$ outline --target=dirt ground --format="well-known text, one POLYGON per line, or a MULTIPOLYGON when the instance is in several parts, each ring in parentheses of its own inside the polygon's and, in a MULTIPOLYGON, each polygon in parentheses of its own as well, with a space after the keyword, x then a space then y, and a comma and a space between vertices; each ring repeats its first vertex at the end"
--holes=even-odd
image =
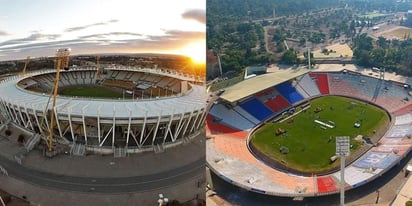
POLYGON ((380 36, 382 36, 386 38, 387 39, 394 39, 403 40, 405 36, 412 36, 412 28, 410 28, 402 26, 394 26, 392 27, 388 27, 387 29, 379 28, 378 31, 371 33, 371 35, 377 38, 380 36))
POLYGON ((337 57, 352 58, 353 56, 353 52, 349 45, 345 43, 344 44, 338 43, 325 47, 327 49, 330 51, 330 50, 334 51, 327 54, 321 53, 322 50, 317 50, 313 52, 315 58, 339 58, 337 57))

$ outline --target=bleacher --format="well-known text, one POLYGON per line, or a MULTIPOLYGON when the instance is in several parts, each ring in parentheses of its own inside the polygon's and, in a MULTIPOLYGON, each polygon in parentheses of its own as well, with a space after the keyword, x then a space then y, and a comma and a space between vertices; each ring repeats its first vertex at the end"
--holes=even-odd
POLYGON ((105 79, 102 84, 106 86, 116 87, 120 87, 126 89, 133 89, 135 85, 133 82, 125 81, 110 79, 105 79))
POLYGON ((173 78, 169 77, 165 77, 167 78, 165 79, 164 80, 157 83, 156 86, 163 88, 164 88, 170 83, 173 81, 173 78))
POLYGON ((236 106, 232 109, 235 111, 245 118, 246 119, 255 124, 256 126, 259 122, 260 124, 260 121, 250 114, 243 109, 239 106, 236 106))
POLYGON ((168 85, 167 86, 165 89, 168 89, 174 92, 175 93, 179 93, 181 90, 181 81, 176 79, 176 80, 173 81, 168 85))
POLYGON ((284 82, 280 84, 275 86, 276 90, 284 97, 292 104, 293 104, 302 100, 304 100, 303 99, 302 95, 298 93, 296 89, 288 82, 284 82))
POLYGON ((347 74, 335 73, 333 74, 328 74, 329 76, 329 94, 336 95, 342 95, 360 98, 361 99, 370 100, 371 97, 365 96, 358 88, 359 85, 354 85, 353 81, 358 83, 359 84, 360 83, 360 79, 356 76, 347 74), (354 79, 356 80, 347 81, 347 79, 354 79))
POLYGON ((222 104, 216 104, 210 109, 209 113, 215 117, 221 119, 221 123, 223 123, 231 127, 242 130, 249 130, 255 126, 255 124, 245 118, 234 110, 228 108, 222 104))
POLYGON ((285 99, 280 95, 279 95, 274 98, 265 102, 264 104, 272 110, 272 111, 277 112, 278 112, 290 106, 286 99, 285 99))
POLYGON ((262 121, 267 118, 274 113, 256 98, 252 98, 248 100, 241 103, 240 106, 241 107, 246 111, 252 115, 259 120, 262 121))
POLYGON ((72 82, 70 78, 71 75, 68 75, 68 73, 64 72, 63 71, 60 75, 60 83, 59 81, 60 86, 64 87, 67 86, 71 86, 72 84, 72 82))
POLYGON ((308 74, 306 74, 301 77, 301 78, 294 82, 294 85, 293 85, 300 94, 305 98, 307 98, 320 95, 320 92, 318 87, 316 84, 308 74))
POLYGON ((256 98, 262 102, 265 102, 273 98, 279 94, 274 88, 275 87, 271 87, 267 89, 266 89, 255 94, 255 98, 256 98))
POLYGON ((215 121, 215 117, 213 115, 209 114, 208 114, 206 118, 206 126, 210 131, 227 134, 230 134, 234 136, 245 137, 247 136, 247 132, 236 129, 220 123, 215 121))
POLYGON ((144 73, 140 72, 130 72, 132 73, 128 75, 127 74, 125 79, 129 81, 139 81, 139 80, 144 73))
POLYGON ((77 72, 71 72, 67 74, 70 75, 72 79, 72 83, 73 81, 75 85, 81 84, 78 82, 78 79, 77 72))
POLYGON ((321 94, 329 94, 329 91, 328 78, 327 74, 323 73, 309 73, 310 77, 315 80, 318 86, 319 90, 321 94))
POLYGON ((379 79, 369 77, 365 76, 355 75, 348 74, 344 75, 345 82, 346 81, 358 89, 362 94, 362 95, 366 97, 366 100, 370 100, 374 97, 376 88, 378 84, 379 79))

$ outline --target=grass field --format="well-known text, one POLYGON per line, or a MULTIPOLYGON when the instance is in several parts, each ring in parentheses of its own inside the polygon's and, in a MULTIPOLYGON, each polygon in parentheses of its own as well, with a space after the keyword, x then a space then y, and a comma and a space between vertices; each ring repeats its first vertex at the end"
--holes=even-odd
POLYGON ((330 157, 335 156, 335 136, 350 136, 352 145, 351 152, 352 153, 361 147, 361 143, 354 140, 353 138, 360 134, 369 137, 373 135, 373 131, 385 124, 390 120, 386 112, 376 107, 357 100, 342 97, 332 96, 327 96, 315 99, 310 102, 310 108, 281 123, 277 122, 270 122, 263 126, 254 133, 251 139, 251 144, 268 157, 298 171, 309 173, 318 173, 327 171, 338 165, 339 161, 330 164, 330 157), (335 127, 329 128, 313 121, 318 120, 335 127), (275 133, 279 128, 288 132, 277 136, 275 133), (281 147, 286 148, 290 151, 286 154, 281 154, 281 147), (355 128, 354 125, 357 122, 361 123, 360 128, 355 128), (323 109, 319 112, 315 112, 316 109, 323 109))
POLYGON ((118 92, 116 92, 107 88, 99 86, 78 86, 80 87, 75 87, 63 88, 59 93, 60 95, 69 96, 85 97, 98 98, 105 98, 112 99, 123 98, 123 94, 118 92))
POLYGON ((372 19, 378 17, 387 16, 387 14, 375 13, 370 13, 361 17, 364 17, 372 19))

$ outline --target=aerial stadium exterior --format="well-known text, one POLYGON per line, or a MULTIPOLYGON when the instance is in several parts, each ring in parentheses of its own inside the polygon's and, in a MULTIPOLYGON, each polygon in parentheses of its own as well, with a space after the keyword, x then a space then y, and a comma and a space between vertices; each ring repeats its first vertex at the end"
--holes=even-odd
POLYGON ((350 66, 333 70, 308 70, 301 68, 293 70, 281 70, 252 78, 227 88, 224 92, 215 97, 216 101, 210 110, 206 122, 210 139, 207 143, 207 166, 222 179, 232 184, 253 192, 276 196, 291 197, 309 197, 327 195, 338 193, 340 183, 346 183, 345 190, 361 187, 382 175, 396 165, 409 154, 412 149, 412 132, 409 128, 412 123, 412 104, 410 100, 410 79, 405 78, 401 81, 384 78, 383 73, 378 73, 368 70, 357 69, 350 66), (389 128, 382 133, 376 134, 373 143, 369 145, 346 165, 344 182, 340 180, 340 171, 335 171, 329 174, 315 175, 302 175, 267 164, 250 150, 249 146, 250 136, 256 129, 265 124, 270 123, 278 116, 294 107, 298 107, 307 100, 327 95, 347 97, 360 100, 384 109, 391 117, 389 128))
MULTIPOLYGON (((194 136, 203 128, 206 116, 206 95, 200 78, 162 69, 137 68, 133 67, 118 67, 106 68, 101 76, 97 72, 97 68, 82 68, 78 67, 66 71, 62 70, 60 74, 59 89, 82 86, 101 85, 108 87, 116 86, 121 88, 122 93, 134 94, 131 98, 106 99, 69 96, 58 95, 54 109, 56 126, 54 127, 55 143, 57 149, 61 145, 68 145, 74 154, 83 155, 87 152, 104 154, 117 153, 121 156, 131 153, 138 153, 146 151, 158 152, 170 147, 189 141, 194 136)), ((50 93, 57 70, 42 70, 18 76, 12 76, 0 81, 0 108, 4 122, 10 122, 34 132, 32 136, 24 140, 27 147, 32 147, 42 139, 46 138, 44 134, 49 130, 51 105, 49 91, 50 93)))

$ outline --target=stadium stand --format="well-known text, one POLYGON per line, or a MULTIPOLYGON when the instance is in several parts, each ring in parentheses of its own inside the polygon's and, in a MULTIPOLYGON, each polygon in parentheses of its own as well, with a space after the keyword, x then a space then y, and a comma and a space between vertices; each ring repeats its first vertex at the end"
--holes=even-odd
POLYGON ((131 89, 134 88, 135 84, 132 82, 123 81, 119 80, 109 79, 107 79, 103 81, 103 85, 108 86, 115 87, 119 87, 127 89, 131 89))
POLYGON ((271 87, 269 88, 259 92, 254 96, 262 102, 265 102, 271 99, 279 94, 274 88, 275 87, 271 87))
POLYGON ((256 125, 259 123, 260 123, 260 121, 250 114, 243 109, 239 106, 236 106, 232 109, 238 113, 246 119, 250 121, 256 125))
POLYGON ((214 106, 210 109, 209 113, 215 117, 221 119, 221 122, 231 127, 241 130, 249 130, 255 126, 253 123, 246 119, 234 110, 228 108, 222 104, 218 104, 214 106))
POLYGON ((360 91, 359 90, 356 84, 354 86, 353 82, 357 82, 359 85, 360 81, 357 80, 353 81, 346 81, 346 79, 357 78, 349 75, 345 76, 339 73, 335 73, 333 74, 328 74, 329 76, 329 94, 338 95, 350 96, 355 97, 366 100, 370 100, 371 96, 366 96, 360 91))
POLYGON ((273 114, 271 110, 266 107, 265 105, 255 98, 254 97, 241 103, 240 106, 241 107, 246 111, 255 117, 259 120, 262 121, 268 117, 272 114, 273 114))
POLYGON ((329 94, 329 91, 328 78, 327 74, 323 73, 309 73, 309 74, 312 79, 316 79, 316 82, 318 86, 319 90, 321 94, 329 94))
POLYGON ((276 90, 283 96, 292 104, 293 104, 302 100, 303 100, 303 98, 301 94, 299 94, 297 90, 288 82, 284 82, 280 84, 275 86, 276 90))
POLYGON ((270 100, 265 102, 265 105, 269 107, 272 111, 277 112, 281 111, 281 110, 285 109, 290 106, 286 99, 285 99, 280 95, 279 95, 274 98, 270 100))
POLYGON ((206 118, 206 126, 210 132, 211 131, 221 133, 228 135, 234 136, 241 137, 243 138, 247 136, 247 132, 232 128, 223 124, 217 123, 219 122, 215 120, 217 119, 212 115, 208 114, 206 118))
POLYGON ((320 92, 317 85, 316 84, 310 77, 308 74, 306 74, 304 75, 296 81, 295 80, 293 85, 300 94, 305 98, 307 98, 320 95, 320 92))
POLYGON ((394 84, 393 82, 387 81, 382 85, 379 95, 376 99, 375 102, 380 105, 387 109, 388 111, 393 112, 398 110, 404 107, 409 104, 410 99, 410 95, 408 94, 408 90, 403 87, 402 85, 394 84))
POLYGON ((332 191, 336 191, 339 189, 335 186, 339 184, 338 183, 334 181, 334 179, 330 176, 323 176, 316 178, 316 180, 318 193, 328 193, 332 191))

